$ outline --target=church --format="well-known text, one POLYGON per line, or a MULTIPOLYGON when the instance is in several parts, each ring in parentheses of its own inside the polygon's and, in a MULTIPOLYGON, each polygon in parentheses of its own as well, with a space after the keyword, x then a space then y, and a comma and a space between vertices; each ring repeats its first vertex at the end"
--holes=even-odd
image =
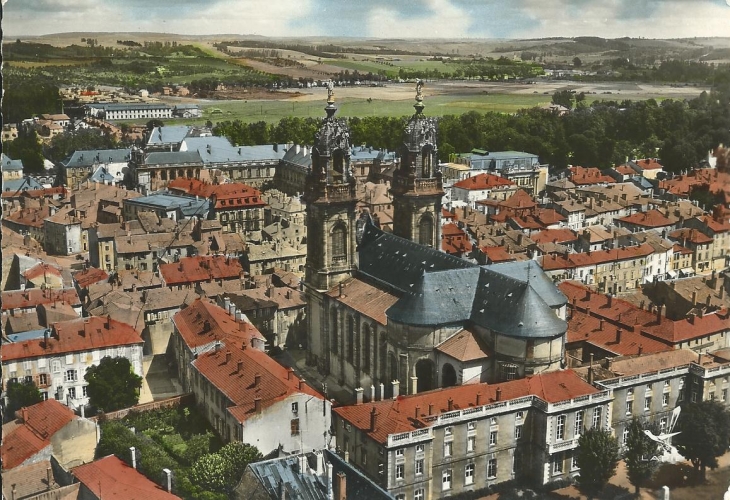
POLYGON ((323 379, 328 376, 366 401, 469 383, 506 381, 564 367, 567 299, 534 261, 481 266, 440 252, 442 181, 438 166, 437 127, 435 119, 425 116, 420 81, 416 91, 415 113, 407 122, 398 154, 400 161, 391 185, 394 209, 392 234, 381 230, 367 212, 357 213, 355 177, 349 165, 350 137, 345 121, 337 118, 332 88, 329 93, 324 121, 314 139, 311 168, 307 173, 304 198, 307 208, 307 254, 304 284, 307 306, 307 364, 316 366, 323 379))

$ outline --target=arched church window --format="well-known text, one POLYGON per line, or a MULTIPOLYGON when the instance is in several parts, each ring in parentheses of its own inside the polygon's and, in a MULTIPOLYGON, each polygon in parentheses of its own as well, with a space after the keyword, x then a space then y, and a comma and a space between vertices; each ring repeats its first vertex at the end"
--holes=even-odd
POLYGON ((332 262, 338 262, 346 260, 347 250, 347 243, 346 236, 347 230, 344 224, 340 223, 334 227, 331 233, 332 262))
POLYGON ((340 149, 336 149, 332 154, 332 165, 334 178, 331 180, 338 181, 342 182, 342 177, 344 173, 345 167, 345 157, 344 152, 340 149))
POLYGON ((434 242, 433 241, 434 224, 431 215, 425 215, 420 218, 419 224, 419 231, 418 238, 419 244, 426 246, 432 247, 434 242))

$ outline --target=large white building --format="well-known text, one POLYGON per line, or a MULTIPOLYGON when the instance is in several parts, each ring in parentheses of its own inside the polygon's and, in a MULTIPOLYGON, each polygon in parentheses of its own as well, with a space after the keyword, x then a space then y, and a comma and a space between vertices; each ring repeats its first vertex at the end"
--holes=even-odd
POLYGON ((87 115, 106 120, 159 119, 172 118, 173 109, 166 104, 160 103, 149 104, 147 103, 132 103, 128 104, 120 103, 99 103, 85 105, 87 115))

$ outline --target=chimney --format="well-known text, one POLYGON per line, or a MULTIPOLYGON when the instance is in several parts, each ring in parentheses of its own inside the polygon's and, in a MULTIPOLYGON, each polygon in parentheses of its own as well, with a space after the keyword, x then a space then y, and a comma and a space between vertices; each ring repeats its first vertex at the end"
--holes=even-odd
POLYGON ((137 468, 136 455, 136 448, 133 446, 129 448, 132 462, 132 466, 135 470, 137 468))
POLYGON ((165 474, 166 478, 166 491, 171 494, 172 484, 172 472, 171 470, 167 468, 163 468, 163 473, 165 474))
POLYGON ((343 297, 343 291, 344 287, 343 283, 339 283, 339 297, 343 297))
POLYGON ((346 475, 342 472, 338 472, 336 478, 336 485, 335 500, 347 500, 346 489, 346 475))
POLYGON ((47 475, 47 487, 49 491, 52 488, 53 478, 52 468, 51 467, 47 467, 46 471, 47 475))
POLYGON ((662 304, 657 304, 657 323, 660 324, 661 324, 662 320, 662 313, 661 315, 662 309, 662 304))
POLYGON ((333 466, 331 462, 327 462, 327 500, 333 500, 334 496, 333 495, 333 466))
POLYGON ((638 347, 638 355, 641 356, 643 352, 643 344, 640 343, 638 347))
POLYGON ((260 414, 261 412, 261 399, 260 397, 256 397, 255 399, 254 397, 254 410, 256 414, 260 414))
POLYGON ((111 319, 110 315, 107 315, 105 326, 106 329, 109 330, 111 329, 111 319))
POLYGON ((379 385, 379 391, 380 389, 379 396, 380 400, 383 400, 384 398, 384 385, 385 384, 381 383, 379 385))
POLYGON ((607 300, 608 300, 607 304, 610 309, 612 306, 612 294, 609 293, 607 296, 607 300))
POLYGON ((372 432, 376 429, 377 421, 377 412, 375 407, 374 406, 371 410, 370 415, 370 431, 372 432))
POLYGON ((411 394, 417 394, 418 381, 418 377, 416 376, 412 376, 411 379, 411 394))
POLYGON ((236 373, 241 373, 243 365, 243 361, 242 360, 238 360, 237 363, 236 373))
POLYGON ((363 393, 364 389, 361 387, 359 387, 355 389, 356 401, 356 405, 362 405, 363 401, 363 393))
POLYGON ((695 306, 697 305, 697 291, 693 291, 692 294, 692 305, 695 306))
POLYGON ((453 398, 449 397, 448 400, 448 411, 452 411, 453 409, 453 398))
POLYGON ((288 368, 287 369, 287 380, 292 380, 292 379, 294 375, 294 370, 290 367, 288 368))
POLYGON ((392 383, 392 394, 393 400, 397 398, 399 394, 399 389, 400 381, 398 380, 393 380, 392 383))
POLYGON ((501 401, 502 394, 502 390, 501 387, 497 387, 496 392, 496 401, 501 401))
POLYGON ((604 319, 600 319, 599 322, 599 330, 603 330, 604 326, 604 319))
POLYGON ((434 407, 433 403, 429 403, 428 408, 428 414, 430 417, 433 413, 433 407, 434 407))
POLYGON ((417 405, 415 408, 414 414, 414 418, 417 419, 419 418, 420 414, 420 406, 417 405))
POLYGON ((254 387, 259 387, 260 385, 261 376, 260 373, 256 373, 254 377, 254 387))
POLYGON ((706 300, 706 304, 705 304, 707 308, 709 308, 711 304, 711 294, 708 294, 706 300))
POLYGON ((303 378, 300 378, 298 384, 298 390, 301 391, 304 389, 305 381, 303 378))
POLYGON ((476 406, 480 406, 481 404, 481 393, 478 392, 476 395, 476 406))
POLYGON ((616 342, 619 343, 621 342, 622 333, 622 329, 618 328, 616 332, 616 342))
POLYGON ((231 357, 232 355, 230 351, 227 351, 225 354, 225 363, 227 364, 231 361, 231 357))
POLYGON ((372 385, 370 387, 370 402, 375 401, 375 387, 376 386, 372 385))

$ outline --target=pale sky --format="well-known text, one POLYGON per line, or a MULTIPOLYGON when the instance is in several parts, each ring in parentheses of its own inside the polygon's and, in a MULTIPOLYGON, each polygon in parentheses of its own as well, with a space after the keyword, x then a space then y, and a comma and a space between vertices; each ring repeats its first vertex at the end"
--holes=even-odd
POLYGON ((3 0, 3 30, 6 37, 67 32, 159 32, 189 34, 223 34, 285 36, 338 36, 396 38, 512 38, 567 37, 589 35, 610 38, 624 37, 673 38, 720 36, 730 37, 730 0, 265 0, 3 0))

